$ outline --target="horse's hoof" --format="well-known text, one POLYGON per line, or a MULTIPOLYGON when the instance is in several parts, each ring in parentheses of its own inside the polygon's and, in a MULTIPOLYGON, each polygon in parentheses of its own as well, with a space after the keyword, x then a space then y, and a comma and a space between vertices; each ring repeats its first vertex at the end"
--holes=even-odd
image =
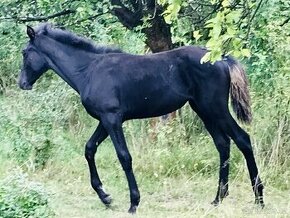
POLYGON ((111 205, 110 204, 112 203, 112 198, 109 196, 111 195, 107 195, 106 197, 102 199, 102 201, 107 207, 111 205))
POLYGON ((257 204, 263 209, 265 206, 265 202, 264 204, 263 199, 256 199, 255 202, 255 204, 257 204))
POLYGON ((128 211, 130 214, 135 214, 136 212, 137 206, 135 206, 131 205, 128 211))
POLYGON ((262 209, 266 206, 265 205, 264 202, 261 202, 260 205, 262 209))
POLYGON ((214 206, 218 206, 219 204, 219 200, 216 199, 210 203, 214 206))

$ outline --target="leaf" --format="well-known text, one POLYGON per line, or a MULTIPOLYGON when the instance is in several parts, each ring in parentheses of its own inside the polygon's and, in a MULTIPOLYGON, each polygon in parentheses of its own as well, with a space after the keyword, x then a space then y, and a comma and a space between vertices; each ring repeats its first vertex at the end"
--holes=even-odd
POLYGON ((228 34, 225 34, 221 36, 221 40, 224 42, 233 37, 234 36, 232 36, 228 34))
POLYGON ((181 8, 181 2, 179 0, 175 0, 173 3, 169 4, 165 11, 161 14, 163 15, 166 22, 166 23, 171 24, 172 22, 172 20, 176 19, 179 11, 181 8))
POLYGON ((213 28, 215 24, 211 22, 208 22, 207 24, 207 21, 205 27, 208 28, 213 28))
POLYGON ((169 13, 165 15, 164 16, 165 21, 167 24, 171 24, 172 23, 171 18, 172 16, 171 15, 173 14, 169 13))
POLYGON ((232 11, 226 15, 226 19, 227 23, 235 23, 239 21, 241 15, 241 11, 239 10, 235 10, 237 11, 232 11))
POLYGON ((161 5, 166 5, 164 4, 168 1, 164 0, 158 0, 157 3, 161 5))
POLYGON ((230 4, 229 0, 223 0, 222 3, 222 5, 224 8, 230 6, 230 4))
POLYGON ((251 56, 251 53, 249 49, 242 49, 241 52, 242 55, 248 58, 251 56))
POLYGON ((200 38, 201 37, 203 36, 201 35, 199 30, 193 32, 193 36, 196 40, 197 42, 200 38))
POLYGON ((213 27, 212 32, 213 39, 214 38, 218 38, 220 35, 222 29, 221 25, 217 24, 213 27))
POLYGON ((228 26, 227 29, 228 36, 229 34, 232 38, 236 33, 237 32, 236 29, 233 27, 235 26, 228 26))
POLYGON ((221 60, 222 56, 222 52, 220 48, 216 48, 218 49, 212 51, 210 57, 210 62, 211 60, 213 64, 216 60, 217 61, 221 60))
POLYGON ((210 59, 211 52, 208 52, 201 58, 200 63, 202 64, 208 62, 210 59))
POLYGON ((238 57, 242 56, 241 55, 241 52, 237 50, 234 50, 233 52, 233 56, 238 57))
POLYGON ((206 24, 210 24, 214 22, 215 18, 212 18, 208 20, 204 23, 206 24))
POLYGON ((215 47, 216 43, 216 39, 215 41, 212 37, 211 40, 210 38, 206 44, 206 47, 209 48, 215 47))
POLYGON ((83 12, 84 10, 84 8, 83 7, 79 7, 75 10, 78 12, 83 12))

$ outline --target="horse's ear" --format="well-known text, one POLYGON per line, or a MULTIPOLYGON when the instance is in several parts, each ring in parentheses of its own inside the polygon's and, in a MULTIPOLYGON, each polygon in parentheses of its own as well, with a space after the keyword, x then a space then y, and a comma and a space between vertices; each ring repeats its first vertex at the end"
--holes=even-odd
POLYGON ((31 40, 34 40, 35 36, 35 32, 33 28, 29 26, 27 26, 27 34, 31 40))

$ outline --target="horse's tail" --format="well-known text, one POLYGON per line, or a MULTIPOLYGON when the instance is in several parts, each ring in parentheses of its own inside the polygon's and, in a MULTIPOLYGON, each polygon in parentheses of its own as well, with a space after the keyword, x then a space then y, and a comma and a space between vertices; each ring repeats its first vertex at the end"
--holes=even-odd
POLYGON ((252 116, 250 104, 250 96, 248 88, 248 80, 247 80, 245 72, 242 66, 238 61, 233 58, 228 56, 226 59, 227 63, 229 67, 231 81, 230 86, 230 90, 231 102, 233 109, 236 114, 238 119, 246 123, 250 123, 252 120, 252 116))

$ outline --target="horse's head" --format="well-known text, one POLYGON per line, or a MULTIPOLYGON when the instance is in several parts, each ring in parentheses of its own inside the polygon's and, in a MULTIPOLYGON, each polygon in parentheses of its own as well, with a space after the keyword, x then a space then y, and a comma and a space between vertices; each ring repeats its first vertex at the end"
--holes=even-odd
POLYGON ((27 26, 27 35, 29 36, 30 40, 28 44, 24 50, 23 48, 23 63, 20 74, 19 79, 19 87, 24 90, 31 90, 33 85, 40 76, 49 69, 47 62, 44 57, 35 45, 38 36, 32 27, 27 26))

